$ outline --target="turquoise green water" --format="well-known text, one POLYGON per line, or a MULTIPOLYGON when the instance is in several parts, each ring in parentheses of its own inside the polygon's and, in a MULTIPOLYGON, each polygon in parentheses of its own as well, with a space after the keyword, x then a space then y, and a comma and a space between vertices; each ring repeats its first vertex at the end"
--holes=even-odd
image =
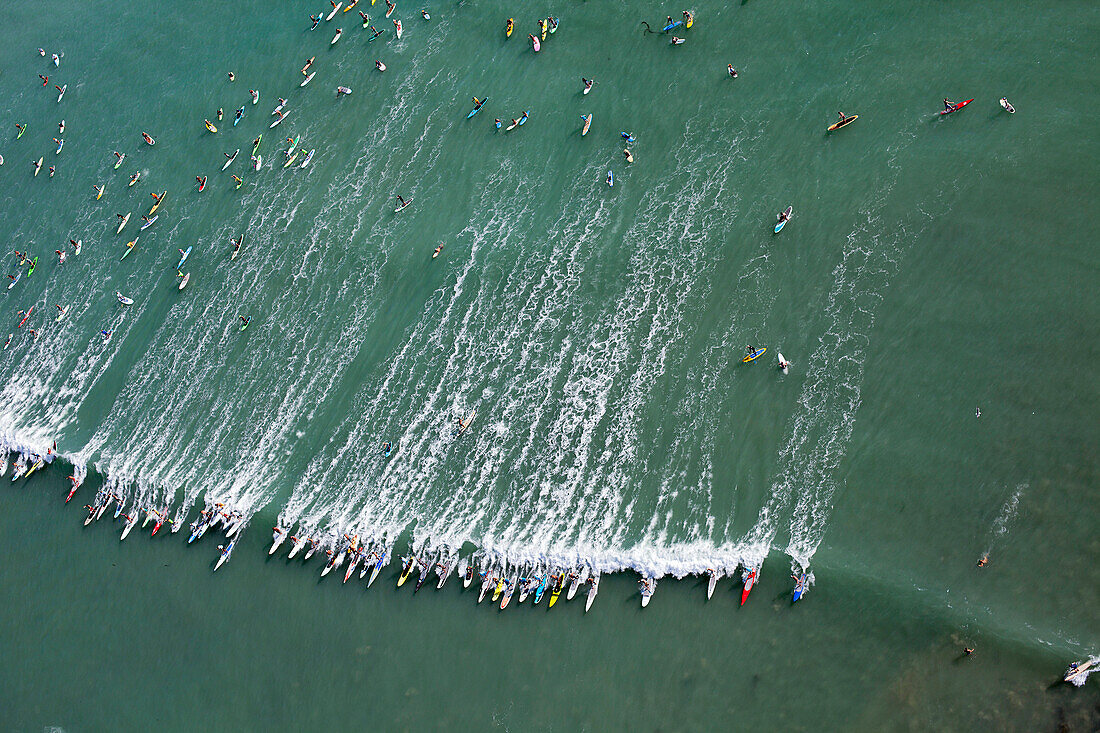
POLYGON ((1089 729, 1097 725, 1098 688, 1055 685, 1069 661, 1097 655, 1097 323, 1095 67, 1100 12, 1091 4, 700 4, 682 47, 641 31, 680 8, 575 2, 534 8, 468 3, 397 7, 406 31, 368 43, 354 10, 310 33, 306 9, 202 3, 148 17, 113 3, 12 7, 0 47, 2 224, 11 247, 40 256, 38 268, 2 294, 13 340, 0 354, 0 438, 9 448, 42 452, 55 441, 64 460, 5 492, 0 543, 6 562, 0 644, 9 659, 0 704, 11 729, 169 726, 445 729, 696 729, 778 726, 791 729, 1089 729), (574 602, 491 610, 452 579, 444 589, 395 590, 395 563, 371 589, 266 549, 273 522, 324 540, 343 532, 523 560, 589 564, 605 573, 591 612, 574 602), (207 503, 223 502, 251 519, 229 564, 211 574, 221 536, 136 532, 123 543, 111 514, 85 529, 81 509, 104 483, 134 505, 166 508, 182 527, 207 503), (761 582, 742 608, 739 583, 725 578, 709 603, 697 574, 712 566, 731 576, 764 560, 761 582), (169 194, 128 259, 118 261, 154 191, 169 194), (307 169, 281 167, 288 134, 316 153, 307 169), (547 12, 562 20, 536 56, 524 37, 547 12), (791 567, 814 573, 806 600, 791 606, 791 567), (70 465, 89 475, 71 505, 61 505, 70 465), (640 573, 663 578, 644 612, 634 582, 640 573), (190 285, 180 292, 174 264, 189 245, 190 285), (245 166, 253 137, 263 132, 261 171, 245 166), (59 265, 51 252, 81 238, 84 251, 59 265), (776 213, 791 204, 795 216, 780 235, 771 234, 776 213), (452 441, 454 419, 477 409, 470 431, 452 441), (757 364, 739 363, 747 343, 770 348, 757 364), (289 98, 287 121, 269 130, 277 97, 289 98), (316 54, 316 79, 300 89, 300 65, 316 54), (492 127, 527 110, 531 119, 512 133, 492 127), (942 97, 975 102, 941 118, 942 97), (861 119, 827 136, 840 109, 861 119), (221 106, 227 113, 214 136, 201 125, 221 106), (489 97, 485 109, 467 121, 471 96, 489 97), (793 362, 787 376, 773 369, 776 350, 793 362), (65 149, 53 155, 59 120, 66 120, 65 149), (65 52, 56 70, 35 48, 65 52), (241 257, 231 262, 231 238, 244 233, 241 257), (31 176, 39 155, 58 172, 31 176), (628 165, 619 131, 635 133, 628 165), (224 174, 223 153, 243 152, 224 174), (133 216, 119 236, 115 214, 133 216), (395 216, 396 194, 413 204, 395 216))

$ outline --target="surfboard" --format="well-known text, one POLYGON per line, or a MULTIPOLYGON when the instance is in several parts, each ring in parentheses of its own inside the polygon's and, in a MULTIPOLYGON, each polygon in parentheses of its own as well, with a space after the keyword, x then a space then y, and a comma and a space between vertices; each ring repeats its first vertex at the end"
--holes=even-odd
POLYGON ((785 216, 782 220, 777 223, 774 228, 774 233, 778 233, 784 228, 786 224, 790 219, 793 212, 793 207, 789 206, 784 212, 785 216))
POLYGON ((788 374, 788 367, 783 365, 787 362, 781 352, 777 352, 777 359, 779 366, 779 368, 784 374, 788 374))
POLYGON ((582 117, 584 119, 584 123, 582 129, 582 136, 586 136, 589 131, 592 119, 592 114, 589 114, 582 117))

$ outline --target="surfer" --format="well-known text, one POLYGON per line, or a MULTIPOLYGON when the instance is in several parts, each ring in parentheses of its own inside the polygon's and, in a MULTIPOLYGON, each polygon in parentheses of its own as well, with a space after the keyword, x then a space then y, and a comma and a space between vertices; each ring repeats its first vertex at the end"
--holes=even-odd
POLYGON ((311 31, 316 29, 318 26, 321 18, 321 14, 315 15, 311 14, 309 17, 312 22, 311 31))
POLYGON ((57 254, 59 258, 59 264, 63 264, 67 258, 67 254, 59 250, 55 250, 55 254, 57 254))
POLYGON ((582 77, 582 83, 584 84, 584 88, 585 92, 589 91, 592 87, 595 82, 582 77))
POLYGON ((47 86, 49 81, 49 80, 48 76, 44 76, 40 74, 39 78, 43 80, 43 86, 47 86))
POLYGON ((240 120, 243 116, 244 111, 244 107, 243 106, 239 108, 238 108, 235 113, 235 120, 240 120))
POLYGON ((747 345, 747 354, 750 356, 755 352, 755 348, 751 345, 747 345))
POLYGON ((483 104, 484 104, 484 100, 479 100, 476 96, 472 98, 472 101, 475 109, 480 109, 483 104))
POLYGON ((49 177, 53 177, 55 173, 55 166, 50 166, 48 169, 49 177))
POLYGON ((206 181, 206 177, 196 176, 196 180, 200 185, 200 187, 204 186, 206 181))
POLYGON ((249 324, 251 320, 251 316, 239 316, 239 318, 242 322, 242 325, 245 326, 249 324))
POLYGON ((668 16, 666 17, 667 25, 671 26, 674 22, 672 16, 668 16))
POLYGON ((738 74, 732 64, 728 64, 727 69, 729 75, 733 78, 737 78, 738 74))
POLYGON ((75 247, 73 248, 77 248, 79 247, 79 243, 71 239, 68 241, 75 247))
POLYGON ((230 82, 235 82, 236 78, 236 77, 234 72, 230 71, 229 73, 228 71, 228 78, 230 82))
POLYGON ((243 186, 243 182, 242 179, 235 175, 232 176, 232 177, 236 183, 238 189, 242 184, 243 186))
POLYGON ((389 441, 385 441, 382 445, 382 451, 381 451, 384 455, 388 455, 392 448, 392 443, 389 441))
POLYGON ((981 557, 977 563, 977 567, 983 567, 989 562, 988 552, 981 557))
POLYGON ((387 17, 392 13, 396 6, 397 5, 389 0, 386 0, 387 10, 387 14, 386 12, 387 17))
POLYGON ((841 111, 839 112, 838 113, 839 119, 839 123, 843 123, 847 121, 847 118, 845 114, 841 111))
POLYGON ((153 191, 150 195, 154 198, 155 202, 155 203, 159 204, 161 200, 162 196, 163 195, 159 195, 154 192, 153 191))
POLYGON ((500 118, 496 118, 494 122, 495 126, 496 129, 499 130, 502 124, 502 120, 500 118))
POLYGON ((407 205, 400 195, 397 195, 396 198, 398 202, 400 207, 403 208, 407 205))
POLYGON ((380 71, 385 71, 386 67, 385 66, 380 60, 376 60, 375 63, 376 68, 380 71))
MULTIPOLYGON (((257 102, 259 97, 258 92, 250 88, 249 93, 252 99, 253 103, 257 102)), ((243 106, 241 109, 243 110, 243 106)))
POLYGON ((421 10, 422 17, 426 20, 430 20, 430 16, 426 10, 421 10))
POLYGON ((786 211, 784 211, 777 215, 777 222, 783 222, 788 221, 789 217, 786 211))
POLYGON ((63 119, 59 124, 59 134, 63 134, 64 132, 65 126, 65 122, 63 119))
POLYGON ((944 102, 945 112, 949 112, 954 110, 954 105, 946 98, 942 101, 944 102))
POLYGON ((25 124, 21 125, 17 123, 16 122, 16 127, 20 135, 24 132, 26 128, 25 124))
POLYGON ((778 368, 781 370, 785 370, 789 368, 790 362, 786 360, 780 359, 778 362, 778 368))
POLYGON ((224 113, 222 108, 219 107, 216 113, 216 117, 218 121, 222 121, 224 113))
POLYGON ((686 39, 681 38, 673 36, 670 43, 672 45, 680 45, 684 43, 686 39))

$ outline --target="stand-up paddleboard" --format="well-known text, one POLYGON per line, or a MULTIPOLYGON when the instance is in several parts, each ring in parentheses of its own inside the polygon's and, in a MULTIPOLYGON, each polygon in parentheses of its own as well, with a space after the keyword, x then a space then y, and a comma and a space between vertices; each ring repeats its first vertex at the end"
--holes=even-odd
POLYGON ((26 322, 29 318, 34 309, 35 306, 32 305, 30 309, 26 311, 23 318, 20 322, 17 328, 21 328, 26 322))
POLYGON ((756 359, 767 351, 767 347, 762 347, 755 350, 751 353, 742 358, 742 363, 750 362, 756 359))
POLYGON ((130 178, 128 183, 128 187, 131 187, 137 183, 140 179, 140 171, 138 171, 130 178))
POLYGON ((142 132, 142 138, 147 144, 151 146, 155 145, 155 141, 147 132, 142 132))
POLYGON ((403 28, 400 21, 395 19, 394 21, 395 29, 395 34, 398 39, 400 39, 403 32, 403 28))
POLYGON ((999 100, 1000 105, 1008 112, 1014 114, 1015 110, 1013 106, 1008 102, 1007 98, 1003 97, 999 100))
POLYGON ((58 141, 58 146, 55 151, 55 155, 59 154, 63 148, 64 144, 64 140, 63 138, 59 140, 58 141))
POLYGON ((212 133, 217 133, 217 127, 211 123, 207 120, 204 120, 204 123, 207 130, 212 133))
POLYGON ((44 158, 41 156, 35 164, 34 176, 36 177, 39 173, 41 169, 43 162, 44 158))
POLYGON ((116 230, 116 234, 119 234, 125 226, 128 221, 130 217, 132 212, 125 214, 121 222, 116 230))
POLYGON ((75 245, 74 246, 75 251, 75 255, 79 255, 81 253, 82 249, 82 240, 77 240, 75 245))
POLYGON ((28 277, 32 275, 35 270, 38 261, 38 257, 36 255, 31 262, 30 266, 27 273, 28 277))
POLYGON ((793 212, 793 206, 789 206, 783 213, 783 218, 774 226, 774 233, 779 233, 790 219, 793 212))
POLYGON ((337 90, 337 97, 345 95, 349 95, 352 93, 352 89, 350 87, 342 86, 338 86, 336 92, 337 90))
POLYGON ((308 165, 315 153, 315 149, 311 149, 302 162, 299 167, 304 169, 308 165))
POLYGON ((183 290, 188 283, 190 277, 190 273, 186 273, 183 277, 181 281, 178 286, 178 290, 183 290))
POLYGON ((966 106, 975 100, 973 98, 959 103, 954 105, 949 109, 941 110, 939 114, 942 115, 946 115, 958 110, 966 106))
POLYGON ((126 154, 121 154, 114 165, 114 169, 118 169, 126 158, 126 154))
POLYGON ((396 3, 392 4, 394 5, 389 6, 387 11, 385 15, 386 19, 390 17, 394 11, 396 7, 396 3))
POLYGON ((254 170, 259 171, 262 163, 262 156, 252 156, 251 161, 252 161, 254 170))
POLYGON ((334 45, 341 38, 342 34, 342 29, 338 29, 336 33, 330 42, 330 46, 334 45))
POLYGON ((826 131, 831 132, 846 126, 857 119, 858 119, 859 115, 853 115, 828 127, 826 131))
POLYGON ((21 269, 17 272, 16 276, 7 286, 10 291, 20 279, 22 275, 22 271, 21 269))
MULTIPOLYGON (((273 122, 269 125, 269 129, 273 128, 281 123, 285 119, 289 116, 289 112, 288 114, 278 118, 273 122)), ((312 74, 311 77, 312 79, 312 74)))
POLYGON ((166 195, 167 191, 165 189, 154 205, 150 208, 149 215, 152 216, 156 212, 160 205, 163 201, 166 195))
POLYGON ((784 357, 781 352, 777 352, 778 368, 785 374, 789 374, 789 369, 788 367, 789 363, 784 357))
POLYGON ((613 172, 609 169, 607 176, 606 182, 609 187, 613 187, 614 183, 613 172))
POLYGON ((546 19, 539 20, 541 41, 545 41, 546 39, 548 27, 548 23, 546 19))
POLYGON ((354 0, 346 6, 343 10, 344 14, 345 13, 357 6, 360 0, 354 0))
POLYGON ((662 32, 668 32, 684 24, 683 20, 676 20, 662 28, 662 32))
POLYGON ((123 254, 120 258, 120 261, 124 260, 128 255, 134 251, 138 238, 135 239, 127 243, 126 247, 127 247, 123 254))
POLYGON ((203 191, 207 182, 207 177, 203 176, 200 182, 199 186, 198 191, 201 192, 203 191))
POLYGON ((518 121, 518 124, 521 125, 525 124, 525 123, 529 117, 529 110, 525 110, 525 111, 521 117, 518 121))
POLYGON ((384 27, 383 29, 377 31, 368 38, 368 42, 372 41, 383 35, 387 31, 384 27))
POLYGON ((482 99, 480 103, 472 109, 473 110, 467 114, 467 119, 469 119, 479 112, 487 101, 488 97, 482 99))
POLYGON ((339 11, 343 4, 344 3, 340 2, 335 5, 330 13, 326 16, 325 21, 331 21, 338 11, 339 11))
POLYGON ((186 250, 184 250, 180 259, 175 269, 179 272, 181 270, 183 265, 186 261, 190 254, 194 246, 188 246, 186 250))
POLYGON ((510 37, 514 29, 514 19, 509 18, 506 24, 506 38, 510 37))
POLYGON ((67 84, 62 87, 61 86, 60 92, 57 99, 57 102, 60 102, 65 94, 65 93, 67 89, 67 84))
POLYGON ((298 155, 299 151, 295 150, 291 155, 285 162, 283 166, 285 168, 290 167, 294 162, 298 155))
POLYGON ((404 201, 404 203, 400 205, 395 208, 395 213, 399 213, 406 208, 411 204, 411 199, 409 199, 404 201))
POLYGON ((532 36, 531 38, 534 52, 539 52, 541 48, 539 38, 532 36))
POLYGON ((312 72, 300 83, 300 87, 304 87, 313 79, 317 72, 312 72))
POLYGON ((143 231, 147 228, 155 223, 159 217, 159 215, 152 217, 142 224, 139 231, 143 231))
POLYGON ((235 160, 240 151, 238 147, 231 156, 228 157, 221 170, 223 171, 227 169, 231 163, 235 160))
POLYGON ((242 247, 245 235, 242 233, 234 243, 234 248, 231 254, 231 261, 236 259, 241 248, 242 247))
POLYGON ((244 321, 238 330, 242 332, 246 330, 251 321, 251 316, 248 316, 244 321))
POLYGON ((592 119, 592 113, 589 114, 582 117, 584 121, 581 134, 584 136, 588 133, 591 125, 592 119))
POLYGON ((256 140, 252 151, 252 155, 255 155, 262 141, 262 134, 260 134, 256 140))
POLYGON ((692 27, 694 19, 693 14, 685 10, 683 12, 685 20, 685 29, 689 29, 692 27))

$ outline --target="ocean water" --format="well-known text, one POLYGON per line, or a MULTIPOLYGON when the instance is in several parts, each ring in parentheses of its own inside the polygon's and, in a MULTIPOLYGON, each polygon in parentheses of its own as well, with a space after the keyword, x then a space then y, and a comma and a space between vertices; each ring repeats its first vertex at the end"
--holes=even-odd
POLYGON ((2 724, 14 730, 140 727, 466 729, 1092 730, 1100 723, 1100 692, 1058 683, 1068 663, 1100 654, 1097 485, 1097 163, 1095 59, 1100 48, 1100 11, 1093 3, 702 3, 681 47, 652 32, 681 7, 573 1, 534 7, 464 1, 397 7, 404 37, 367 1, 310 32, 307 5, 197 3, 157 11, 104 2, 11 6, 0 34, 0 89, 9 101, 0 130, 0 222, 11 248, 40 257, 33 275, 5 254, 10 342, 0 353, 0 445, 39 454, 56 443, 60 460, 3 492, 2 724), (452 578, 444 588, 396 589, 397 561, 373 585, 320 576, 321 561, 266 554, 273 523, 331 542, 343 534, 531 562, 585 563, 604 573, 597 601, 489 608, 452 578), (181 533, 137 531, 122 544, 113 511, 86 528, 80 508, 106 486, 132 506, 166 509, 181 533), (248 522, 230 562, 213 574, 220 533, 186 545, 186 524, 213 502, 238 510, 248 522), (547 13, 562 21, 536 55, 525 37, 547 13), (297 137, 310 166, 283 168, 286 137, 297 137), (742 607, 740 572, 763 562, 760 582, 742 607), (792 569, 813 573, 806 599, 791 605, 792 569), (643 612, 635 583, 640 574, 658 577, 659 588, 643 612), (167 189, 156 224, 138 234, 139 216, 167 189), (709 566, 726 574, 710 602, 700 575, 709 566), (509 133, 492 125, 530 110, 528 122, 509 133), (389 32, 370 42, 356 11, 389 32), (260 171, 247 166, 253 138, 262 133, 260 171), (286 122, 269 129, 278 97, 288 98, 286 122), (795 216, 777 236, 774 214, 791 204, 795 216), (769 348, 756 363, 740 363, 747 344, 769 348), (70 238, 83 241, 82 254, 56 262, 70 238), (839 109, 860 120, 827 135, 839 109), (190 246, 185 291, 173 265, 190 246), (312 56, 317 77, 302 89, 300 67, 312 56), (974 102, 941 117, 943 97, 974 102), (477 411, 469 430, 455 440, 454 422, 477 411), (67 506, 69 472, 84 482, 67 506), (774 368, 778 350, 793 363, 787 375, 774 368), (470 120, 471 96, 489 100, 470 120))

